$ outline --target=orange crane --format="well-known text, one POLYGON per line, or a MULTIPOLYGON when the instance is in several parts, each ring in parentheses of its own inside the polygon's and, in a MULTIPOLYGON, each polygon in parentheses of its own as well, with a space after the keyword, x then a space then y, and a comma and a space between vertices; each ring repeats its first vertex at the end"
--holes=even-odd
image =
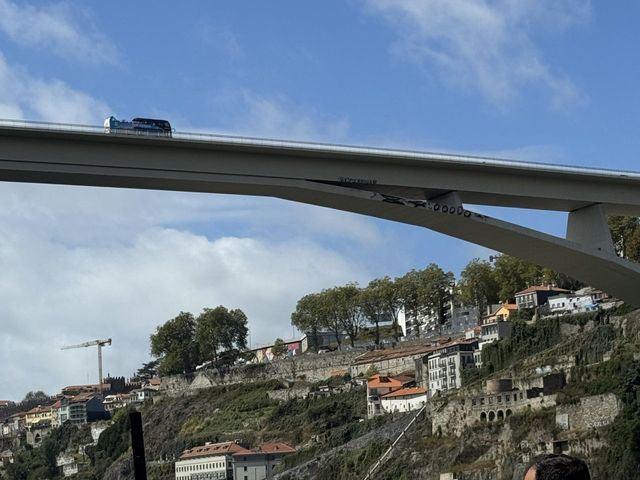
POLYGON ((102 393, 103 387, 102 388, 103 382, 102 355, 102 346, 112 345, 112 340, 110 337, 109 339, 88 341, 77 345, 65 346, 61 348, 62 350, 94 346, 98 346, 98 361, 99 379, 99 383, 100 393, 102 393))

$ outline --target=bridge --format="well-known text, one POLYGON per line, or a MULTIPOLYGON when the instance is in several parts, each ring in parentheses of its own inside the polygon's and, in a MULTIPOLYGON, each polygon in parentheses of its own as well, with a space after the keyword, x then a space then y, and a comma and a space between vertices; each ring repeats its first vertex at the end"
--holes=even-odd
POLYGON ((102 127, 7 121, 0 121, 0 181, 115 187, 267 196, 347 211, 424 227, 533 262, 574 277, 635 305, 640 305, 640 265, 616 256, 606 221, 606 215, 640 215, 640 173, 511 161, 489 158, 395 150, 293 142, 187 133, 177 133, 171 138, 126 134, 105 134, 102 127), (469 205, 482 205, 568 212, 566 238, 561 238, 474 212, 469 205))

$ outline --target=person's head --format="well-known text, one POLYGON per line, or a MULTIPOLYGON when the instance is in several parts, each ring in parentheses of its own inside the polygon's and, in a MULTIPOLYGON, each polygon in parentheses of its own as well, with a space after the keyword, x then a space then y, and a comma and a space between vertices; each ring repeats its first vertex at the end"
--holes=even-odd
POLYGON ((566 455, 559 455, 552 454, 541 457, 532 464, 526 474, 523 480, 591 480, 589 470, 587 465, 583 460, 566 455))

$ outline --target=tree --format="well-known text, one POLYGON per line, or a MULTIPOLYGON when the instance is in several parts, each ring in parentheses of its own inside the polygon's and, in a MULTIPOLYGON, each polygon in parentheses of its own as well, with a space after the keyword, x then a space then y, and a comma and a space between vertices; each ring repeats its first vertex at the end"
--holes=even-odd
POLYGON ((271 348, 272 353, 275 358, 279 358, 287 355, 288 351, 287 345, 286 344, 281 338, 277 338, 274 343, 274 344, 271 348))
POLYGON ((447 306, 451 302, 452 296, 452 290, 454 283, 454 276, 452 272, 444 272, 438 265, 431 263, 421 273, 421 293, 424 297, 424 306, 430 310, 436 316, 439 326, 444 324, 447 306))
POLYGON ((396 342, 399 339, 398 322, 399 313, 402 307, 402 299, 398 282, 391 280, 387 275, 381 279, 377 280, 376 286, 383 300, 387 314, 391 316, 394 335, 396 342))
POLYGON ((617 254, 622 257, 633 261, 640 262, 640 218, 636 217, 618 216, 612 216, 608 218, 608 223, 612 238, 617 254))
POLYGON ((469 262, 461 273, 460 280, 458 284, 458 292, 461 300, 464 304, 478 307, 479 315, 484 313, 488 304, 496 303, 499 298, 498 294, 499 288, 495 277, 493 268, 489 262, 475 258, 469 262))
POLYGON ((325 289, 319 294, 317 307, 320 315, 323 320, 323 326, 334 333, 338 347, 341 348, 341 340, 340 336, 343 331, 342 315, 342 311, 339 304, 341 300, 338 286, 330 289, 325 289))
POLYGON ((159 363, 159 360, 153 360, 147 363, 143 363, 142 367, 137 370, 135 376, 140 379, 144 379, 148 380, 156 376, 159 363))
POLYGON ((349 337, 351 346, 355 346, 355 341, 361 329, 365 323, 365 319, 362 312, 360 304, 360 290, 357 283, 350 283, 344 286, 334 288, 334 303, 330 306, 335 309, 342 327, 349 337))
POLYGON ((362 312, 369 322, 375 326, 375 342, 378 346, 380 342, 379 323, 392 316, 389 309, 386 296, 389 279, 386 277, 383 279, 373 279, 360 293, 360 304, 362 312))
POLYGON ((422 270, 412 270, 397 280, 407 319, 407 323, 412 322, 414 331, 419 337, 421 318, 429 315, 435 317, 437 324, 443 325, 446 312, 446 305, 450 302, 454 277, 452 272, 445 272, 437 265, 432 263, 422 270))
POLYGON ((212 361, 226 365, 232 364, 237 358, 241 350, 245 349, 248 332, 246 315, 239 309, 229 310, 223 306, 219 306, 213 309, 206 307, 196 320, 195 340, 197 344, 201 362, 212 361))
POLYGON ((156 333, 150 336, 151 348, 151 354, 155 357, 159 358, 158 373, 161 375, 167 375, 184 373, 194 371, 198 358, 195 337, 196 322, 192 314, 188 312, 180 312, 180 314, 156 329, 156 333))
POLYGON ((498 256, 495 261, 494 266, 495 278, 499 289, 498 293, 500 301, 507 302, 514 298, 516 293, 530 286, 542 283, 543 279, 543 273, 541 268, 533 264, 512 256, 503 254, 498 256))
POLYGON ((326 312, 322 307, 322 294, 313 293, 304 296, 297 302, 296 309, 291 315, 291 324, 302 332, 311 333, 311 348, 316 352, 318 348, 318 344, 317 335, 321 328, 327 324, 326 317, 326 312))
POLYGON ((23 402, 35 401, 40 400, 48 400, 49 398, 47 394, 43 391, 39 390, 40 391, 31 391, 26 394, 23 400, 23 402))
POLYGON ((423 312, 423 304, 421 292, 421 288, 420 273, 413 269, 395 281, 398 287, 398 292, 404 309, 407 332, 409 334, 409 328, 419 336, 420 334, 420 327, 419 329, 420 318, 423 312))

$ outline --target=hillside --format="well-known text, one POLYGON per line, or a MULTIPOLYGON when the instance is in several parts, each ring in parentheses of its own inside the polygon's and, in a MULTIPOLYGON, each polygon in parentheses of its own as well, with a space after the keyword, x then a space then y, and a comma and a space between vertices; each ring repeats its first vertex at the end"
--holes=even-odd
MULTIPOLYGON (((589 458, 595 479, 632 479, 640 465, 640 310, 620 316, 595 315, 549 319, 533 323, 517 322, 511 340, 498 342, 487 351, 484 368, 465 372, 467 386, 455 394, 432 398, 427 409, 376 472, 376 479, 438 479, 441 473, 451 472, 456 480, 521 480, 528 459, 543 452, 563 451, 589 458), (552 395, 529 400, 529 404, 502 420, 484 422, 477 420, 477 407, 471 407, 471 399, 481 395, 487 379, 509 377, 523 384, 535 383, 538 371, 562 371, 568 382, 552 395), (565 417, 570 419, 571 428, 559 427, 565 417)), ((267 392, 284 387, 276 380, 201 389, 189 395, 162 398, 142 409, 149 480, 174 479, 173 461, 186 449, 209 442, 235 440, 249 448, 264 442, 281 441, 295 446, 299 450, 277 469, 279 479, 361 479, 414 415, 388 415, 365 421, 366 397, 364 388, 351 385, 347 377, 335 377, 329 382, 335 393, 279 402, 268 398, 267 392)), ((127 413, 124 409, 115 415, 112 426, 101 435, 97 445, 86 450, 92 466, 74 477, 80 479, 133 480, 127 413)), ((26 473, 32 467, 47 472, 47 462, 66 446, 77 444, 81 435, 68 428, 51 435, 59 443, 47 442, 39 449, 23 453, 8 479, 38 479, 26 473)), ((320 384, 308 384, 312 391, 320 384)))

